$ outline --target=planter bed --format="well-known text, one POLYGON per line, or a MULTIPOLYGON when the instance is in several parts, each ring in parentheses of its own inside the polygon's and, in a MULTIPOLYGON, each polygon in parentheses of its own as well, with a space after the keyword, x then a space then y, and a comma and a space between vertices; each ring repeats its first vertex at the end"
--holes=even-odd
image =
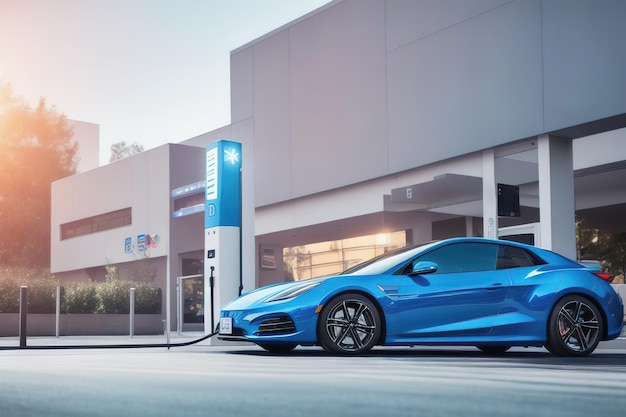
MULTIPOLYGON (((130 314, 61 314, 59 324, 60 336, 101 335, 130 335, 130 314)), ((56 336, 55 314, 27 314, 27 336, 56 336)), ((136 314, 134 320, 134 335, 152 335, 163 334, 162 316, 158 314, 136 314)), ((1 313, 0 318, 0 337, 19 336, 19 313, 1 313)))

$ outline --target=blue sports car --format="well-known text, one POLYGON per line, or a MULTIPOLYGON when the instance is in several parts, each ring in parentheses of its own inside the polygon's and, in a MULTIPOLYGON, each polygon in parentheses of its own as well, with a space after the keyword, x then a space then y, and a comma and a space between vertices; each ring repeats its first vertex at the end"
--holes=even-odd
POLYGON ((273 285, 257 289, 241 296, 223 308, 220 315, 219 339, 253 342, 271 352, 289 352, 299 345, 321 345, 326 351, 339 354, 362 354, 375 346, 450 345, 471 345, 489 353, 501 353, 513 346, 545 346, 552 354, 562 356, 585 356, 592 353, 600 341, 618 338, 623 328, 624 309, 622 300, 609 283, 612 275, 591 270, 551 251, 513 242, 478 238, 456 238, 400 249, 365 262, 336 276, 273 285))

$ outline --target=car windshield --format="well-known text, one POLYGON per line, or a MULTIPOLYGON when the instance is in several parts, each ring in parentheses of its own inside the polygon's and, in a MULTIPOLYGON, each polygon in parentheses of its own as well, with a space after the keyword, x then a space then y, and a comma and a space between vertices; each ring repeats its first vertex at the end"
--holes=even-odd
POLYGON ((438 242, 430 242, 430 243, 414 246, 405 247, 390 251, 361 263, 344 271, 341 275, 369 275, 382 274, 388 272, 393 268, 402 264, 412 258, 418 253, 436 244, 438 242))

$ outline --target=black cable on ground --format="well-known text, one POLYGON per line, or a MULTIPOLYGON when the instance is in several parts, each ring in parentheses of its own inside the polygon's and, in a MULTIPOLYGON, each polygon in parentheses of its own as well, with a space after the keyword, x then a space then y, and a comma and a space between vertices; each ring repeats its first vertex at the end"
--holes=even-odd
POLYGON ((97 345, 67 345, 27 346, 23 347, 15 346, 0 346, 0 350, 47 350, 80 349, 120 349, 143 348, 158 348, 183 347, 198 343, 208 339, 218 334, 218 331, 216 331, 197 339, 190 341, 178 343, 139 344, 119 344, 97 345))

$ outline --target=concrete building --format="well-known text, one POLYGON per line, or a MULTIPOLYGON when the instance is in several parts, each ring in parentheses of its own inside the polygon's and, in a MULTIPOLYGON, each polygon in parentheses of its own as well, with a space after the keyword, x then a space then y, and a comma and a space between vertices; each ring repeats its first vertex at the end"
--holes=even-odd
MULTIPOLYGON (((626 44, 626 3, 620 0, 584 1, 560 0, 489 0, 463 1, 337 0, 231 52, 231 125, 180 143, 167 145, 54 183, 52 191, 52 272, 63 280, 103 279, 105 266, 112 263, 130 271, 135 260, 148 262, 154 284, 164 289, 168 278, 201 275, 204 256, 203 216, 197 213, 175 218, 176 211, 201 204, 202 194, 191 192, 177 198, 171 192, 204 179, 204 146, 221 138, 243 143, 243 262, 244 290, 285 279, 299 279, 293 268, 285 275, 287 258, 297 258, 299 246, 329 242, 319 253, 350 252, 348 258, 329 258, 302 251, 313 272, 315 260, 339 268, 366 256, 357 250, 413 243, 452 236, 471 235, 522 239, 576 259, 575 220, 584 220, 588 226, 626 232, 626 44), (519 217, 498 211, 498 184, 514 186, 519 193, 519 217), (347 251, 343 244, 352 238, 354 244, 347 251), (393 243, 382 242, 393 235, 393 243)), ((170 279, 170 293, 175 294, 175 282, 170 279)), ((174 301, 170 312, 177 317, 174 301)))
POLYGON ((73 140, 77 143, 79 148, 78 153, 80 157, 77 168, 77 173, 81 173, 99 167, 99 125, 82 121, 68 120, 68 123, 73 130, 73 140))

